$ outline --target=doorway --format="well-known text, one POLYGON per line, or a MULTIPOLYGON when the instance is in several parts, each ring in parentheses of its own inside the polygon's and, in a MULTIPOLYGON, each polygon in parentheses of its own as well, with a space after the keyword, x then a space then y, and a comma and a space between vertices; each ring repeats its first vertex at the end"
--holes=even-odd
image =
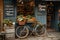
POLYGON ((59 20, 59 16, 58 18, 59 14, 58 16, 59 13, 58 10, 60 9, 60 5, 59 7, 60 2, 56 1, 58 2, 51 1, 53 2, 47 2, 48 7, 47 8, 47 29, 50 29, 55 31, 59 31, 58 26, 59 20))

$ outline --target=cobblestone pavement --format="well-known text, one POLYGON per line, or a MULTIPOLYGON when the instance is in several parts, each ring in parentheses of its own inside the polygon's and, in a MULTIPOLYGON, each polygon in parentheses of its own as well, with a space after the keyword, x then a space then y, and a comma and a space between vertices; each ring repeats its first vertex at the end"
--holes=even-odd
POLYGON ((44 35, 39 37, 33 36, 28 36, 28 37, 24 39, 20 39, 18 38, 16 39, 10 38, 6 40, 60 40, 60 33, 58 32, 49 32, 45 35, 44 33, 44 35))

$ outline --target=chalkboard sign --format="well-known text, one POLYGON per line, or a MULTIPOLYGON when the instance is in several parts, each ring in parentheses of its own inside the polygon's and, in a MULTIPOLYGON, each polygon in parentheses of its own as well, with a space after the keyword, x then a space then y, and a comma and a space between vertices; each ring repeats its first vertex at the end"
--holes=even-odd
POLYGON ((5 16, 9 17, 13 17, 15 15, 14 12, 14 6, 12 5, 5 5, 5 16))
POLYGON ((14 17, 15 15, 15 10, 14 1, 12 0, 4 0, 4 17, 14 17))
POLYGON ((43 5, 39 4, 38 7, 38 11, 40 15, 46 15, 46 5, 43 5))
POLYGON ((16 20, 16 0, 4 0, 4 19, 9 19, 13 21, 14 23, 16 20))

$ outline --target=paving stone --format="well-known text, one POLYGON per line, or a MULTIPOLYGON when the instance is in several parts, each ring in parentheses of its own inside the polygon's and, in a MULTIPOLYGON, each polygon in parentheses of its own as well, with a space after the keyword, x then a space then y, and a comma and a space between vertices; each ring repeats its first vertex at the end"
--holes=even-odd
POLYGON ((42 37, 42 40, 51 40, 51 38, 49 38, 45 36, 46 37, 42 37))
POLYGON ((38 40, 43 40, 44 37, 37 37, 38 40))
POLYGON ((60 40, 60 38, 58 39, 59 40, 60 40))
POLYGON ((27 38, 23 39, 18 39, 20 38, 14 40, 29 40, 27 38))
POLYGON ((53 38, 53 40, 58 40, 58 38, 53 38))
POLYGON ((48 37, 52 37, 52 38, 56 37, 56 35, 51 33, 52 34, 48 34, 48 37))
POLYGON ((7 38, 5 39, 7 40, 15 40, 15 38, 11 37, 7 38))
POLYGON ((34 37, 30 37, 30 38, 27 39, 30 40, 39 40, 35 37, 34 39, 34 37))
POLYGON ((49 36, 44 35, 46 36, 39 36, 41 37, 33 36, 28 36, 27 38, 23 39, 18 39, 20 38, 15 39, 11 38, 7 38, 7 40, 60 40, 60 33, 56 32, 51 32, 47 33, 48 35, 49 36))
POLYGON ((53 40, 50 38, 44 38, 46 39, 42 39, 45 40, 53 40))

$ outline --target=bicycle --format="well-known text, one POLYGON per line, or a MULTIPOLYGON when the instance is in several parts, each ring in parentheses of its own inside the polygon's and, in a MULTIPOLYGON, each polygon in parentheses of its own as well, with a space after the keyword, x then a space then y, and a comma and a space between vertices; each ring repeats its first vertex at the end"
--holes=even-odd
POLYGON ((44 26, 40 23, 37 21, 36 20, 36 19, 29 15, 25 17, 22 15, 21 15, 16 18, 18 18, 17 21, 19 23, 16 23, 17 27, 16 25, 16 36, 19 38, 24 38, 27 37, 31 32, 31 34, 34 33, 38 36, 39 36, 45 32, 44 26), (32 21, 32 19, 33 19, 33 20, 32 21), (35 20, 35 21, 34 22, 34 20, 35 20))
POLYGON ((29 34, 30 32, 31 34, 34 33, 37 35, 35 36, 39 36, 45 33, 45 29, 44 26, 41 25, 37 22, 36 24, 32 23, 26 23, 26 24, 21 26, 19 25, 16 29, 16 34, 18 38, 26 38, 29 34))

